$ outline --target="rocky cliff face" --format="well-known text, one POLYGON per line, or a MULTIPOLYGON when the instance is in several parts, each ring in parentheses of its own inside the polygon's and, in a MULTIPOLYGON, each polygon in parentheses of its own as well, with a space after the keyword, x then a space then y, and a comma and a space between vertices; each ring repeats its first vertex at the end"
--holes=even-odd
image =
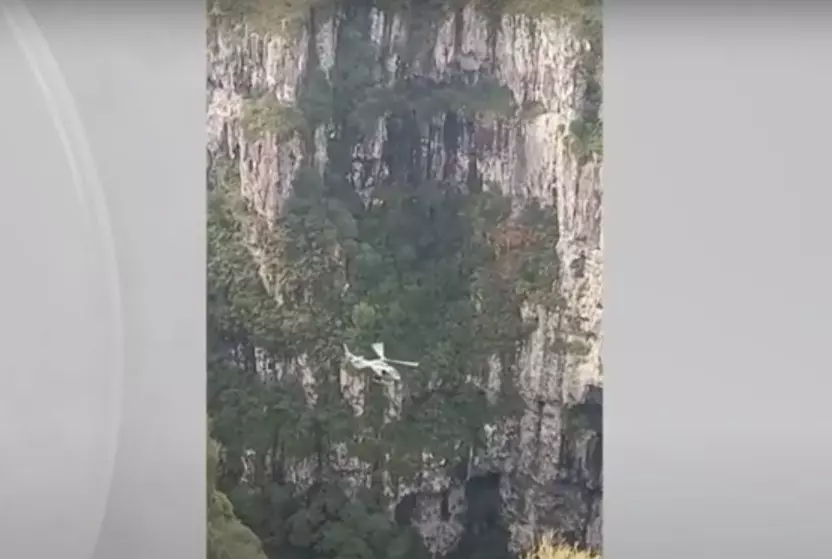
MULTIPOLYGON (((521 111, 512 118, 478 122, 457 129, 454 137, 426 130, 420 162, 426 175, 456 177, 463 181, 475 172, 485 186, 500 188, 518 202, 531 197, 557 209, 560 276, 556 280, 562 303, 558 312, 529 307, 526 312, 537 317, 539 325, 523 351, 515 380, 527 409, 519 423, 490 426, 488 449, 472 457, 467 480, 455 480, 426 460, 424 476, 417 486, 390 489, 397 496, 409 494, 415 520, 434 552, 443 553, 454 547, 463 533, 462 517, 467 506, 466 489, 474 481, 492 480, 510 527, 513 547, 526 548, 535 536, 552 529, 597 549, 601 542, 601 339, 602 287, 601 159, 580 133, 589 113, 598 118, 599 41, 583 25, 562 17, 511 15, 489 16, 470 5, 444 15, 417 35, 407 16, 372 9, 370 28, 377 61, 392 81, 422 76, 437 78, 459 68, 473 82, 487 74, 507 85, 521 111), (402 60, 405 49, 412 53, 404 70, 402 60), (582 342, 582 351, 572 351, 575 340, 582 342)), ((304 149, 302 138, 282 136, 266 129, 254 139, 243 132, 243 100, 257 90, 289 104, 296 101, 300 82, 312 63, 329 73, 339 52, 339 16, 327 15, 294 27, 263 33, 215 20, 209 33, 208 82, 208 182, 220 161, 231 162, 239 172, 241 191, 266 224, 271 222, 288 195, 304 149)), ((370 183, 385 173, 382 149, 388 131, 380 120, 377 133, 363 140, 354 150, 356 180, 370 183)), ((314 134, 315 156, 320 166, 325 163, 328 129, 321 125, 314 134)), ((344 379, 345 384, 360 412, 362 387, 344 379)), ((341 458, 358 483, 363 483, 360 464, 341 458)), ((300 362, 288 366, 303 378, 311 375, 300 362)), ((305 380, 314 394, 314 377, 305 380)))

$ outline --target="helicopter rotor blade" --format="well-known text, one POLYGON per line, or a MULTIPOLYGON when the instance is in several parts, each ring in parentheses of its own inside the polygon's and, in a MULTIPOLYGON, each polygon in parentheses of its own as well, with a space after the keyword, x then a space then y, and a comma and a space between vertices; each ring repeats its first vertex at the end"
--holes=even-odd
POLYGON ((401 365, 403 366, 414 367, 414 368, 419 366, 418 362, 401 361, 395 360, 391 360, 387 359, 386 362, 388 363, 401 365))

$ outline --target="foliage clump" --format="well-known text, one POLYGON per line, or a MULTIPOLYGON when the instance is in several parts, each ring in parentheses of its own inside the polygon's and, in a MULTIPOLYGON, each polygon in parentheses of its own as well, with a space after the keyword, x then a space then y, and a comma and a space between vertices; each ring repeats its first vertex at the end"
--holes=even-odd
POLYGON ((585 161, 594 154, 601 156, 603 153, 603 124, 600 119, 589 114, 589 117, 582 117, 575 120, 570 123, 569 129, 576 154, 581 161, 585 161))
POLYGON ((597 553, 561 543, 549 536, 542 538, 542 539, 535 548, 526 554, 524 559, 602 559, 602 555, 597 553))
POLYGON ((264 34, 280 32, 286 33, 294 30, 305 23, 311 9, 331 4, 331 0, 208 0, 208 12, 218 21, 240 24, 244 24, 249 30, 264 34))
POLYGON ((502 15, 519 16, 524 16, 532 18, 547 17, 560 17, 573 22, 584 22, 600 20, 601 16, 601 0, 476 0, 476 3, 489 13, 502 15))
POLYGON ((249 100, 244 104, 241 122, 244 132, 249 139, 254 139, 261 136, 267 132, 273 133, 280 142, 288 139, 295 133, 303 129, 305 122, 302 112, 290 104, 282 103, 271 96, 265 95, 257 99, 249 100))

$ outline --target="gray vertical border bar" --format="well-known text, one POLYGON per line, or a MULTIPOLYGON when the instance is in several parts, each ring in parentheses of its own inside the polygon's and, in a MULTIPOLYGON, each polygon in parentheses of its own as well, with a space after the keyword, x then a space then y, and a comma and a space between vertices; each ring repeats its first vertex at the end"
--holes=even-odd
POLYGON ((830 261, 829 131, 832 127, 832 75, 828 70, 832 47, 832 16, 823 2, 632 2, 609 0, 605 10, 605 370, 605 555, 626 558, 785 557, 828 558, 829 502, 832 497, 832 419, 828 410, 832 385, 828 355, 832 299, 830 261))
POLYGON ((0 215, 0 244, 4 261, 0 292, 0 319, 5 364, 0 392, 0 493, 7 511, 0 523, 0 545, 4 555, 25 558, 203 559, 205 555, 205 2, 6 1, 0 11, 0 62, 3 69, 0 144, 4 187, 0 215))

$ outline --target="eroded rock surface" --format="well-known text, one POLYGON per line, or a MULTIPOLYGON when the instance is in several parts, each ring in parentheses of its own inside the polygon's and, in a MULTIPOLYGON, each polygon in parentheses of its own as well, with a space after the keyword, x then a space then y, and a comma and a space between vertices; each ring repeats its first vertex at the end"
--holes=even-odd
MULTIPOLYGON (((509 87, 517 103, 536 107, 533 115, 499 123, 479 123, 474 130, 459 130, 452 150, 442 136, 425 147, 426 172, 438 177, 447 172, 463 181, 474 167, 485 185, 495 185, 518 201, 532 197, 556 208, 559 228, 558 257, 563 264, 557 283, 564 306, 557 314, 538 307, 525 310, 538 318, 539 327, 525 347, 515 380, 527 410, 518 424, 494 425, 487 450, 472 459, 467 484, 487 479, 496 484, 515 550, 527 547, 536 533, 554 530, 597 549, 601 543, 601 340, 602 289, 601 164, 598 155, 582 156, 574 148, 573 124, 581 119, 588 102, 588 61, 601 57, 576 25, 558 18, 502 16, 496 24, 470 6, 459 13, 449 15, 425 36, 411 38, 401 17, 373 11, 371 32, 380 61, 394 81, 400 49, 418 40, 419 51, 409 73, 439 78, 453 67, 470 73, 472 80, 485 71, 509 87), (563 351, 573 341, 583 342, 582 352, 563 351)), ((209 33, 208 82, 208 128, 209 178, 221 162, 231 162, 239 175, 241 192, 266 224, 272 221, 289 192, 304 149, 299 138, 281 138, 270 132, 248 138, 241 123, 244 99, 256 91, 292 104, 313 49, 319 66, 329 72, 337 55, 336 18, 315 25, 262 36, 244 29, 215 26, 209 33)), ((425 457, 425 471, 419 486, 391 488, 391 492, 409 499, 412 517, 435 552, 448 552, 463 534, 466 499, 466 480, 454 480, 443 467, 425 457)), ((371 176, 383 174, 382 156, 385 128, 380 123, 377 134, 359 145, 355 155, 369 163, 356 171, 371 176)), ((370 470, 344 453, 338 463, 357 484, 366 483, 370 470)), ((316 156, 323 165, 327 130, 321 128, 315 133, 316 156)), ((362 387, 345 376, 343 381, 359 406, 362 387)), ((291 371, 303 378, 303 363, 280 364, 279 375, 291 371)), ((309 469, 298 463, 294 478, 301 481, 309 469)), ((306 385, 314 386, 314 379, 305 378, 306 385)))

